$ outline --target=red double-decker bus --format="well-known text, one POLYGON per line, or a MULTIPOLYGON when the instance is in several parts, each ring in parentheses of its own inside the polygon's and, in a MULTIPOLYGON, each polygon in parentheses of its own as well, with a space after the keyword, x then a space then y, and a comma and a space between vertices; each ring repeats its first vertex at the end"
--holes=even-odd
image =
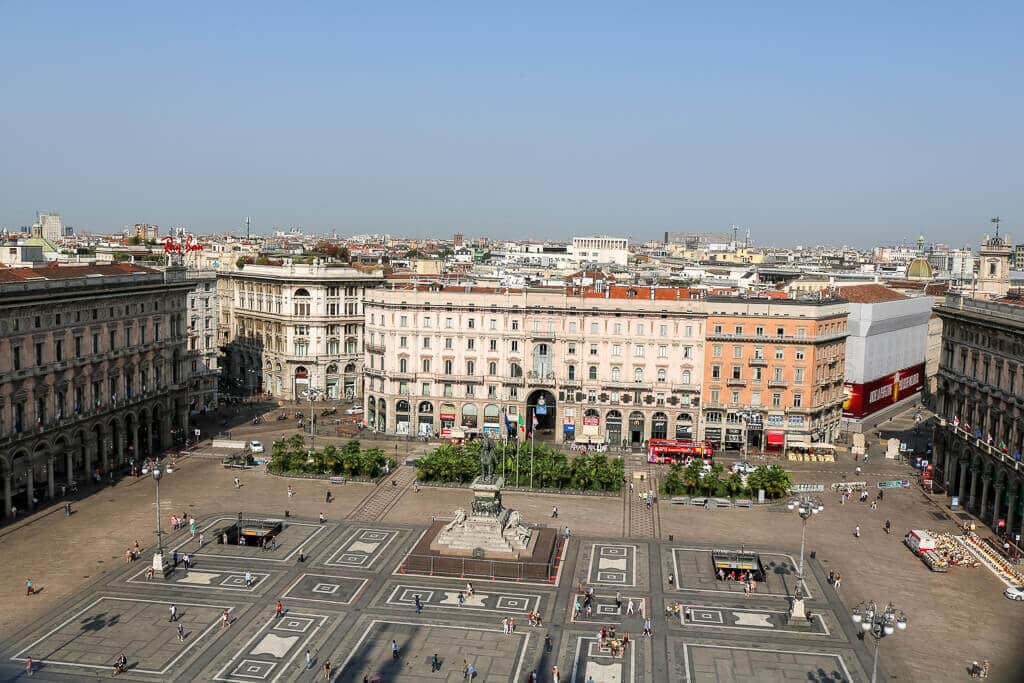
POLYGON ((651 439, 648 443, 648 463, 671 464, 680 462, 687 463, 694 458, 701 458, 706 464, 712 464, 714 450, 712 442, 703 442, 685 439, 651 439))

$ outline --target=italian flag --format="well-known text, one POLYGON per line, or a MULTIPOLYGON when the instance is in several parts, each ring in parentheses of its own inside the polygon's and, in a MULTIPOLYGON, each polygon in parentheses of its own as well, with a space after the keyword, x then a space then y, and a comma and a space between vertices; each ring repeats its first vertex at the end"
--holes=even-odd
POLYGON ((519 413, 517 420, 518 424, 520 430, 525 432, 525 418, 523 414, 519 413))

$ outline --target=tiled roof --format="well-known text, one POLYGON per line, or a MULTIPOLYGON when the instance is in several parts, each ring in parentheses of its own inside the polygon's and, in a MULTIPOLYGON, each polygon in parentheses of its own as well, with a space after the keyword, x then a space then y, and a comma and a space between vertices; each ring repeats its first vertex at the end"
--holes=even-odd
POLYGON ((45 267, 33 268, 24 268, 20 267, 0 269, 0 282, 23 282, 45 280, 61 280, 86 277, 91 275, 108 276, 117 276, 134 273, 156 273, 156 270, 128 263, 119 263, 104 265, 67 265, 52 263, 45 267))
POLYGON ((839 287, 839 295, 851 303, 866 304, 878 303, 895 301, 910 298, 905 295, 895 291, 883 285, 877 284, 864 284, 839 287))

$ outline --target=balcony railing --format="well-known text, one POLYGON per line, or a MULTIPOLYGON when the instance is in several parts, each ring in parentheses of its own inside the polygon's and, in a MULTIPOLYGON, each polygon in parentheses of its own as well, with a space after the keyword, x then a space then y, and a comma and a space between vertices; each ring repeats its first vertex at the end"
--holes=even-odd
POLYGON ((375 343, 366 342, 364 345, 365 350, 371 353, 385 353, 386 349, 384 345, 375 343))
POLYGON ((987 443, 985 440, 957 426, 950 422, 943 421, 949 429, 954 435, 992 457, 1000 462, 1004 465, 1018 472, 1024 472, 1024 463, 1015 459, 1011 454, 1005 453, 995 446, 987 443))
POLYGON ((774 388, 784 388, 788 385, 787 381, 780 379, 769 379, 767 383, 769 387, 774 388))
POLYGON ((765 358, 752 358, 748 359, 748 365, 755 367, 767 367, 769 361, 765 358))
POLYGON ((727 379, 726 384, 729 386, 745 386, 748 382, 743 378, 737 378, 731 377, 727 379))

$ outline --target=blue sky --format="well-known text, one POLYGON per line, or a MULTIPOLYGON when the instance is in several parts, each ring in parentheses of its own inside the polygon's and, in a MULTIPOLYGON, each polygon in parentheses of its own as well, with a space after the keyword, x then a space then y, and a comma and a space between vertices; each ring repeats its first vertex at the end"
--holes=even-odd
POLYGON ((36 209, 60 209, 69 224, 102 232, 140 221, 218 231, 238 227, 248 214, 259 231, 298 224, 312 230, 446 236, 454 231, 515 239, 606 233, 648 240, 667 230, 724 230, 731 222, 749 228, 758 243, 849 243, 862 246, 917 237, 975 245, 994 214, 1013 235, 1024 218, 1021 3, 805 3, 766 8, 764 3, 535 3, 101 3, 0 3, 0 225, 30 224, 36 209))

